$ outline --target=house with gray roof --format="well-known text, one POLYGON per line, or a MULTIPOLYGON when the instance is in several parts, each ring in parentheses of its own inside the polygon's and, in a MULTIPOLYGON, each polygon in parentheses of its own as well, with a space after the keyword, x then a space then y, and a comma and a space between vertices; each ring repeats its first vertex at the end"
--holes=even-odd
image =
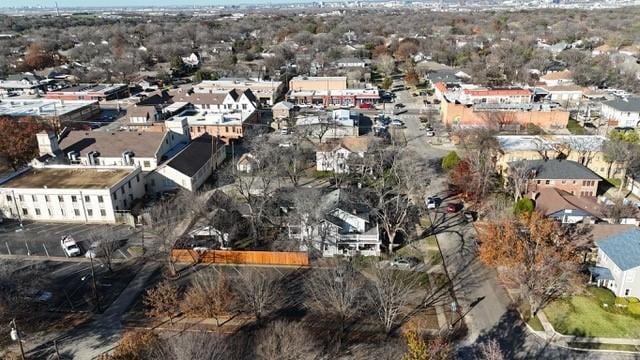
MULTIPOLYGON (((545 188, 554 188, 565 191, 573 195, 580 197, 596 197, 598 186, 602 178, 586 167, 577 162, 563 159, 541 159, 539 160, 525 160, 525 164, 529 170, 530 176, 527 187, 528 192, 535 193, 545 188)), ((508 164, 512 166, 513 162, 508 164)))
POLYGON ((607 120, 609 126, 613 127, 628 128, 637 128, 640 121, 640 97, 627 97, 629 98, 617 99, 603 102, 601 108, 601 114, 603 118, 607 120))
POLYGON ((619 228, 623 230, 604 237, 594 242, 598 246, 596 265, 590 268, 591 276, 591 281, 599 286, 605 287, 609 289, 618 297, 640 297, 640 229, 633 227, 627 228, 619 228))

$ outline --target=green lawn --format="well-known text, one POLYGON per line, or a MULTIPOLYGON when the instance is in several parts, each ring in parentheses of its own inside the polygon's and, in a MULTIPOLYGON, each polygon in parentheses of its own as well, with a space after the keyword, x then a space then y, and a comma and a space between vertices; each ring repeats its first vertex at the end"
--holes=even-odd
POLYGON ((574 119, 569 119, 568 121, 567 128, 572 134, 577 135, 585 135, 586 133, 585 129, 574 119))
POLYGON ((585 295, 575 296, 554 302, 545 308, 544 312, 551 323, 558 332, 568 335, 604 337, 614 337, 635 338, 640 337, 640 317, 629 314, 626 309, 615 306, 615 297, 609 290, 600 288, 589 288, 585 295), (603 304, 607 304, 606 308, 603 304))

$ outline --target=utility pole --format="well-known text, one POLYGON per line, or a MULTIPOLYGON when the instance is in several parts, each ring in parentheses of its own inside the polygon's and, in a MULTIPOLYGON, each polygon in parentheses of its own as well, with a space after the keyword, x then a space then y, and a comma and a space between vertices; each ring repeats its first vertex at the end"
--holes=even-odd
POLYGON ((25 355, 21 337, 15 318, 13 318, 11 322, 12 326, 11 333, 10 332, 11 338, 12 340, 17 341, 18 341, 19 346, 22 360, 26 360, 26 356, 25 355))
POLYGON ((88 258, 90 258, 91 272, 92 284, 94 296, 95 299, 98 312, 101 312, 101 308, 96 284, 94 268, 93 262, 93 258, 92 254, 89 255, 92 255, 88 258))

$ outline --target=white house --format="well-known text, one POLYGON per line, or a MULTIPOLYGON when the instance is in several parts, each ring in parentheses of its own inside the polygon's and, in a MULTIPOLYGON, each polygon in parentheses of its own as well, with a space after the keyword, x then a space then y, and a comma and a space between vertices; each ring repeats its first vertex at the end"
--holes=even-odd
POLYGON ((640 97, 630 97, 623 99, 606 101, 602 103, 601 112, 601 116, 606 119, 611 127, 621 127, 636 128, 640 120, 640 97))
POLYGON ((241 156, 236 165, 236 167, 237 171, 241 172, 248 173, 252 172, 255 166, 257 165, 258 161, 251 153, 246 153, 241 156))
POLYGON ((594 243, 598 246, 596 265, 590 268, 591 274, 591 281, 600 286, 608 288, 618 297, 640 297, 640 230, 635 227, 626 228, 622 226, 619 228, 624 230, 602 238, 594 243))
POLYGON ((347 137, 355 137, 359 135, 359 125, 360 115, 357 111, 353 111, 346 109, 338 109, 330 112, 310 115, 300 116, 296 117, 296 125, 302 132, 306 133, 313 139, 325 141, 332 139, 337 139, 347 137))
POLYGON ((578 105, 581 101, 583 96, 584 90, 582 87, 575 85, 556 85, 550 86, 546 85, 541 87, 546 93, 547 91, 546 99, 556 102, 563 106, 568 107, 574 107, 578 105))
POLYGON ((190 55, 186 57, 182 57, 182 60, 185 65, 192 67, 196 67, 200 64, 200 60, 199 56, 195 53, 191 53, 190 55))
POLYGON ((349 160, 358 157, 363 158, 370 145, 370 137, 346 137, 341 139, 319 144, 316 150, 316 167, 317 171, 329 171, 337 173, 349 173, 349 160))
POLYGON ((380 256, 382 242, 380 238, 378 224, 371 223, 368 213, 355 210, 348 211, 337 207, 327 213, 324 219, 317 224, 311 225, 302 224, 289 226, 289 237, 301 243, 301 250, 305 251, 313 248, 325 257, 362 255, 360 256, 380 256))
POLYGON ((335 61, 335 66, 339 68, 366 68, 370 66, 370 64, 371 60, 367 59, 349 58, 343 58, 335 61))
POLYGON ((159 166, 155 171, 150 174, 150 191, 159 192, 176 189, 180 187, 189 191, 196 191, 226 158, 226 144, 217 138, 213 138, 208 135, 203 135, 194 139, 183 149, 165 163, 159 166), (218 144, 213 144, 214 140, 218 144))
POLYGON ((96 223, 118 223, 118 214, 130 209, 135 200, 144 197, 144 179, 138 166, 89 166, 47 165, 40 167, 31 167, 15 173, 0 184, 0 211, 5 218, 24 220, 55 222, 96 223))
POLYGON ((573 73, 569 70, 564 70, 560 71, 551 71, 540 77, 540 82, 547 86, 572 85, 574 84, 573 77, 573 73))
POLYGON ((219 91, 190 93, 176 96, 174 100, 178 102, 187 102, 191 104, 197 109, 203 112, 215 114, 241 113, 244 120, 255 114, 259 106, 257 99, 249 89, 242 91, 234 90, 227 91, 219 91))

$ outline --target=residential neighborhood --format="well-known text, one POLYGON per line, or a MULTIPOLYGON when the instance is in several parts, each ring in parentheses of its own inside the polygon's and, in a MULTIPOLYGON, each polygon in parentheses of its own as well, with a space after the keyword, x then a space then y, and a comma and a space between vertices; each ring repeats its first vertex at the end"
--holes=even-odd
POLYGON ((209 4, 181 1, 101 4, 68 0, 51 3, 14 0, 0 8, 0 227, 0 338, 1 359, 263 359, 391 359, 414 360, 475 359, 636 359, 640 354, 640 42, 636 33, 640 10, 633 2, 413 2, 375 1, 209 4))

